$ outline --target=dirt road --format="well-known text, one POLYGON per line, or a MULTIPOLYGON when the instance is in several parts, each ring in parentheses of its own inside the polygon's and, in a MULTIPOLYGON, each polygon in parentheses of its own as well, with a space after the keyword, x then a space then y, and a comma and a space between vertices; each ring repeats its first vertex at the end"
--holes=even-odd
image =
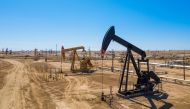
POLYGON ((3 61, 6 61, 12 64, 13 64, 13 68, 9 69, 7 69, 8 74, 4 79, 4 85, 0 91, 0 108, 3 109, 24 109, 28 108, 33 109, 42 109, 46 108, 53 109, 54 107, 53 102, 52 104, 51 99, 49 99, 47 95, 42 89, 40 91, 40 87, 34 84, 34 82, 28 77, 29 73, 27 69, 26 65, 18 61, 14 60, 9 60, 7 59, 3 61), (46 101, 46 102, 43 101, 47 100, 46 101))
POLYGON ((27 75, 27 71, 22 63, 21 63, 17 61, 9 60, 5 60, 7 61, 14 65, 14 67, 7 72, 9 73, 5 79, 6 82, 4 86, 0 91, 0 105, 1 109, 13 109, 11 108, 18 109, 24 109, 22 108, 26 107, 26 87, 28 87, 29 83, 29 79, 27 75))

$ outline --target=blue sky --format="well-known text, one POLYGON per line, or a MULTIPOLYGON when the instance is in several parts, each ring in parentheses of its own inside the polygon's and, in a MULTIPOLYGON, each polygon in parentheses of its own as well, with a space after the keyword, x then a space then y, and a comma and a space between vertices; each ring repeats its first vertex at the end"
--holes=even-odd
MULTIPOLYGON (((14 50, 28 49, 32 49, 36 48, 41 49, 55 49, 57 43, 60 48, 62 44, 66 48, 75 46, 84 45, 88 50, 89 46, 92 49, 99 50, 105 33, 110 26, 114 25, 116 30, 116 34, 124 39, 145 50, 163 50, 190 49, 190 0, 0 0, 0 49, 7 47, 14 50)), ((110 45, 109 49, 122 50, 126 49, 115 42, 110 45)))

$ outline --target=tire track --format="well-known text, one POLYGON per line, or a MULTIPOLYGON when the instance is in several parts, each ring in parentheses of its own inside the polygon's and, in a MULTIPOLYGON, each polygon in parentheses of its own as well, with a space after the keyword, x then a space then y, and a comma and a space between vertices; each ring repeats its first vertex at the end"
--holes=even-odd
POLYGON ((27 70, 25 68, 23 64, 17 61, 11 60, 4 60, 7 61, 14 65, 14 67, 9 71, 8 71, 9 73, 6 78, 4 87, 0 90, 0 105, 1 109, 24 109, 26 106, 26 102, 24 92, 27 89, 25 89, 29 84, 29 80, 27 75, 26 74, 27 70))

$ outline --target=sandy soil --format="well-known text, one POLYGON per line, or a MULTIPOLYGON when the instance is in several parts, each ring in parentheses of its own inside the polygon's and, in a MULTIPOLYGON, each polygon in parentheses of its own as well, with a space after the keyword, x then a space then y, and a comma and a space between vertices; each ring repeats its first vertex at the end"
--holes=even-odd
POLYGON ((28 108, 35 109, 43 109, 47 107, 52 107, 47 105, 53 105, 51 101, 52 100, 48 98, 46 93, 43 93, 43 89, 42 91, 37 85, 33 85, 36 84, 28 77, 29 73, 26 67, 23 63, 13 60, 4 60, 14 65, 12 69, 8 70, 8 74, 5 78, 5 83, 3 87, 0 91, 0 105, 1 109, 24 109, 28 108), (45 102, 43 105, 39 104, 43 102, 45 102))
MULTIPOLYGON (((3 61, 8 63, 13 67, 8 67, 3 70, 0 69, 0 75, 3 74, 1 84, 3 83, 2 87, 0 90, 0 108, 3 109, 97 109, 110 109, 111 107, 105 102, 101 101, 102 85, 102 71, 99 70, 91 74, 85 75, 81 75, 73 74, 69 71, 70 63, 63 63, 62 67, 64 72, 59 74, 59 69, 51 74, 52 70, 48 70, 55 68, 60 69, 61 64, 58 62, 50 62, 46 63, 41 61, 23 60, 3 59, 3 61), (65 76, 66 72, 69 76, 65 76), (5 74, 1 72, 7 73, 5 74)), ((133 99, 129 100, 124 99, 120 98, 116 95, 118 88, 120 73, 114 73, 107 71, 103 71, 103 86, 103 90, 105 94, 110 94, 110 86, 112 86, 114 99, 112 104, 115 109, 130 109, 139 108, 143 109, 150 108, 159 108, 163 109, 172 108, 189 109, 190 105, 189 101, 190 97, 190 87, 186 86, 178 85, 170 83, 163 83, 163 90, 168 93, 169 96, 167 100, 158 100, 150 98, 144 97, 137 97, 133 99)), ((136 77, 130 76, 130 83, 132 84, 136 77)))
POLYGON ((0 60, 0 89, 4 86, 5 82, 4 79, 8 73, 8 70, 12 68, 14 66, 10 63, 2 60, 0 60))

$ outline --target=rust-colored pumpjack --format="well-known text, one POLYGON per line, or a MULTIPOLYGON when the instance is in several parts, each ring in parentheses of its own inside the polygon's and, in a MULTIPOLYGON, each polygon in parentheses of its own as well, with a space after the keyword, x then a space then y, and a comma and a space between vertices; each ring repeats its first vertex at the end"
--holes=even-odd
POLYGON ((82 46, 76 47, 65 49, 64 48, 62 45, 61 52, 63 59, 65 59, 65 52, 71 51, 72 52, 71 57, 72 55, 71 62, 71 66, 70 70, 73 72, 77 72, 78 70, 75 68, 75 64, 76 60, 79 60, 80 62, 80 70, 79 71, 84 72, 88 72, 89 71, 88 66, 91 68, 92 66, 92 64, 89 58, 84 56, 83 55, 83 59, 81 60, 78 55, 77 50, 83 50, 81 51, 85 52, 85 48, 82 46))

